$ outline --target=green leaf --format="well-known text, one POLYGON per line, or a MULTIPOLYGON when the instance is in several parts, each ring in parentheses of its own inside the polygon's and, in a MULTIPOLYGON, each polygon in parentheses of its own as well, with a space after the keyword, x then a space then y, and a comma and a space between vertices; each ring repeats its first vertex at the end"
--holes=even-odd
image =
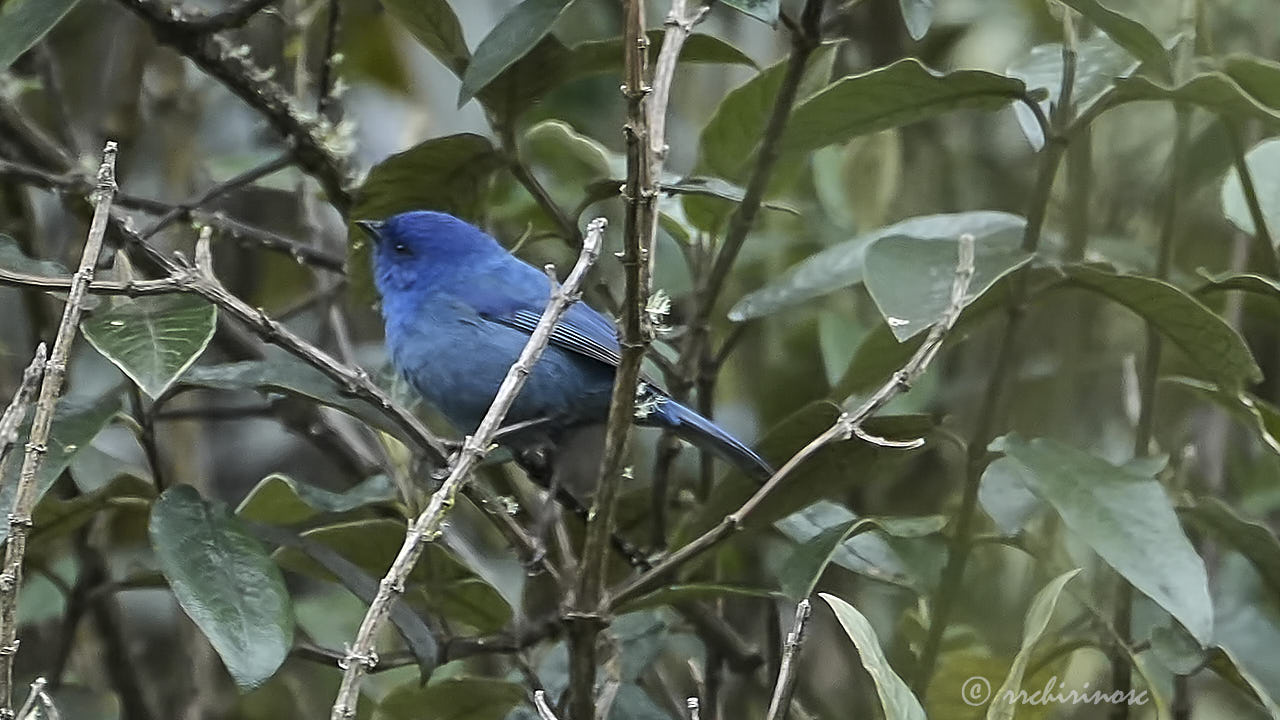
POLYGON ((1280 63, 1251 55, 1231 55, 1221 61, 1222 70, 1253 97, 1273 109, 1280 109, 1280 63))
POLYGON ((478 46, 463 75, 458 101, 459 108, 474 97, 510 66, 525 55, 548 34, 556 21, 574 0, 524 0, 503 17, 478 46))
MULTIPOLYGON (((102 396, 88 399, 72 396, 61 398, 56 406, 49 437, 48 448, 35 479, 35 501, 39 502, 70 463, 77 453, 87 446, 110 421, 120 408, 119 390, 113 388, 102 396)), ((0 508, 11 508, 20 472, 22 454, 20 445, 11 453, 14 461, 5 463, 0 474, 0 508)), ((29 436, 30 419, 19 432, 19 443, 29 436)), ((0 541, 8 536, 8 523, 0 523, 0 541)))
POLYGON ((371 505, 393 503, 398 497, 396 486, 384 475, 376 475, 341 493, 325 490, 280 474, 272 474, 263 479, 253 488, 236 509, 236 514, 245 519, 282 525, 293 524, 313 517, 320 513, 340 513, 371 505))
POLYGON ((776 25, 779 14, 779 0, 720 0, 722 4, 772 26, 776 25))
POLYGON ((688 583, 671 585, 646 594, 626 603, 617 609, 617 613, 626 613, 669 605, 675 605, 700 600, 713 600, 726 597, 768 598, 782 599, 778 593, 771 589, 709 583, 688 583))
POLYGON ((765 316, 837 290, 864 282, 863 264, 868 247, 877 240, 892 236, 904 236, 921 239, 955 240, 963 233, 973 234, 977 240, 1011 231, 1021 232, 1025 225, 1025 219, 1011 214, 993 211, 974 211, 961 213, 917 216, 866 233, 825 249, 793 266, 764 287, 746 295, 733 306, 727 316, 736 323, 765 316))
POLYGON ((1027 90, 1021 80, 980 70, 961 70, 941 74, 930 69, 911 57, 887 66, 839 80, 795 108, 781 143, 781 151, 799 153, 846 141, 855 137, 917 122, 958 109, 1001 109, 1009 101, 1022 97, 1027 90))
MULTIPOLYGON (((67 499, 50 496, 43 498, 34 511, 34 528, 30 538, 33 546, 50 543, 53 539, 65 536, 77 530, 98 514, 109 509, 129 509, 144 513, 148 512, 151 502, 157 495, 152 482, 130 475, 120 475, 110 480, 93 491, 67 499)), ((85 451, 96 450, 90 446, 85 451)))
POLYGON ((381 0, 383 6, 422 46, 428 50, 444 65, 460 77, 465 71, 471 58, 460 24, 447 0, 381 0))
POLYGON ((1115 466, 1097 457, 1045 437, 1026 441, 1012 433, 994 441, 989 449, 1006 455, 996 462, 1012 463, 1026 485, 1055 509, 1067 526, 1134 586, 1170 613, 1204 646, 1212 639, 1213 614, 1204 564, 1183 531, 1169 499, 1160 483, 1153 476, 1136 473, 1133 469, 1115 466))
POLYGON ((392 690, 379 702, 373 720, 503 720, 511 710, 525 699, 525 691, 521 684, 486 678, 454 676, 429 683, 426 687, 419 687, 418 683, 407 683, 392 690))
POLYGON ((263 547, 221 503, 205 502, 194 487, 182 485, 167 489, 154 506, 150 522, 150 538, 158 563, 182 608, 207 637, 242 692, 257 687, 273 675, 286 658, 292 646, 295 626, 290 598, 281 573, 263 547))
POLYGON ((1266 525, 1244 519, 1232 508, 1217 498, 1209 497, 1194 498, 1190 505, 1179 508, 1179 513, 1198 527, 1214 535, 1232 546, 1253 564, 1259 575, 1276 596, 1280 596, 1280 541, 1266 525))
POLYGON ((1009 537, 1018 535, 1038 510, 1043 507, 1043 503, 1024 483, 1021 476, 1022 470, 1016 463, 997 460, 986 466, 980 481, 979 500, 984 510, 1002 534, 1009 537))
POLYGON ((1163 77, 1168 78, 1172 73, 1172 64, 1170 56, 1160 39, 1144 25, 1122 14, 1108 8, 1095 0, 1061 0, 1064 4, 1074 9, 1094 23, 1098 29, 1107 34, 1110 38, 1163 77))
POLYGON ((843 628, 858 650, 859 659, 875 684, 885 720, 927 720, 922 706, 903 680, 895 673, 884 654, 877 637, 869 621, 851 605, 839 598, 823 592, 820 597, 828 603, 843 628))
POLYGON ((1245 90, 1232 78, 1220 72, 1209 72, 1196 75, 1179 86, 1167 86, 1139 76, 1118 79, 1114 88, 1105 98, 1080 115, 1074 124, 1080 128, 1087 125, 1108 110, 1130 102, 1143 101, 1179 102, 1197 106, 1226 117, 1239 120, 1258 119, 1268 128, 1280 127, 1280 108, 1270 108, 1245 90))
MULTIPOLYGON (((839 495, 853 483, 864 483, 893 464, 912 454, 898 449, 888 449, 855 439, 828 445, 816 453, 794 471, 788 480, 767 497, 748 520, 742 537, 811 504, 817 499, 839 495)), ((815 401, 782 421, 765 435, 757 445, 758 452, 777 467, 833 423, 841 412, 837 405, 815 401)), ((732 470, 718 481, 707 501, 687 519, 677 536, 687 541, 716 524, 737 508, 759 489, 758 482, 732 470)), ((909 415, 871 418, 864 427, 872 435, 902 440, 919 438, 930 430, 931 423, 926 416, 909 415)))
MULTIPOLYGON (((1280 233, 1280 139, 1271 139, 1258 144, 1248 151, 1245 157, 1245 164, 1253 181, 1258 202, 1265 223, 1274 241, 1280 233)), ((1221 187, 1221 202, 1223 213, 1236 227, 1249 234, 1258 235, 1246 200, 1239 174, 1234 166, 1228 173, 1221 187)))
POLYGON ((1101 294, 1123 305, 1149 322, 1164 336, 1183 351, 1202 372, 1224 389, 1239 389, 1242 385, 1262 381, 1262 375, 1246 343, 1236 330, 1221 317, 1180 289, 1160 280, 1136 275, 1123 275, 1084 266, 1068 268, 1069 279, 1077 285, 1101 294))
POLYGON ((78 0, 8 0, 0 11, 0 72, 7 70, 19 57, 38 42, 77 4, 78 0))
POLYGON ((1186 390, 1223 408, 1240 421, 1257 436, 1263 445, 1280 456, 1280 410, 1251 394, 1243 391, 1226 391, 1213 384, 1187 377, 1161 378, 1168 385, 1186 390))
MULTIPOLYGON (((1077 113, 1084 111, 1101 98, 1117 77, 1127 76, 1139 67, 1139 62, 1128 52, 1104 34, 1078 42, 1075 80, 1072 93, 1072 100, 1077 113)), ((1024 81, 1029 91, 1044 90, 1047 96, 1038 102, 1047 118, 1052 104, 1057 104, 1061 90, 1063 66, 1061 42, 1034 46, 1026 58, 1010 67, 1006 74, 1024 81)), ((1044 146, 1043 130, 1032 111, 1022 101, 1014 101, 1013 107, 1020 126, 1033 147, 1038 150, 1044 146)))
POLYGON ((900 7, 905 24, 910 35, 913 39, 918 41, 926 35, 932 22, 934 13, 934 0, 899 0, 900 7))
POLYGON ((1004 681, 994 695, 986 716, 987 720, 1013 720, 1017 708, 1016 699, 1022 685, 1024 676, 1036 644, 1043 635, 1051 619, 1059 598, 1067 582, 1074 578, 1082 570, 1074 569, 1055 578, 1039 591, 1031 601, 1025 620, 1021 646, 1004 681))
POLYGON ((1266 686, 1254 675, 1246 667, 1236 656, 1234 652, 1225 647, 1217 647, 1210 650, 1208 667, 1220 676, 1243 690, 1261 705, 1272 720, 1280 720, 1280 707, 1272 697, 1266 686))
MULTIPOLYGON (((946 526, 946 518, 939 515, 918 517, 893 517, 879 518, 871 517, 848 521, 826 528, 798 546, 783 566, 779 579, 780 588, 787 597, 794 601, 809 597, 829 564, 840 554, 843 567, 859 572, 847 565, 857 563, 860 567, 863 559, 858 552, 859 548, 852 541, 863 533, 877 529, 887 536, 902 538, 919 538, 939 533, 946 526), (858 559, 850 563, 849 554, 858 559)), ((809 511, 825 503, 818 503, 802 513, 785 518, 778 523, 794 539, 800 529, 794 521, 799 516, 812 520, 814 513, 809 511)))
MULTIPOLYGON (((881 237, 867 248, 864 273, 866 287, 898 341, 905 341, 936 323, 948 311, 959 254, 958 234, 947 237, 922 238, 900 235, 881 237)), ((966 305, 977 298, 1004 276, 1030 261, 1032 254, 1021 248, 1022 231, 1015 227, 982 237, 974 237, 974 271, 965 299, 966 305)))
MULTIPOLYGON (((763 70, 749 80, 726 94, 701 132, 699 139, 699 159, 695 167, 698 174, 713 175, 732 181, 741 181, 752 154, 764 131, 786 72, 787 61, 783 60, 763 70)), ((826 43, 818 48, 809 58, 797 97, 802 99, 826 85, 829 80, 838 44, 826 43)))
POLYGON ((212 338, 216 328, 217 311, 215 306, 194 295, 181 294, 137 299, 117 298, 108 308, 96 310, 82 321, 81 330, 92 345, 131 379, 151 398, 159 398, 181 374, 197 360, 212 338))
POLYGON ((1205 284, 1193 290, 1195 295, 1204 295, 1209 293, 1236 290, 1251 293, 1275 301, 1280 301, 1280 282, 1254 273, 1238 273, 1226 272, 1215 275, 1206 273, 1202 270, 1202 274, 1206 280, 1205 284))
MULTIPOLYGON (((356 191, 350 220, 369 219, 380 220, 398 213, 414 210, 439 210, 469 220, 478 220, 492 172, 502 165, 501 157, 485 137, 464 133, 425 141, 403 152, 391 156, 373 167, 364 182, 356 191)), ((348 229, 348 250, 347 275, 353 297, 361 303, 371 303, 374 298, 371 251, 367 236, 352 223, 348 229)))

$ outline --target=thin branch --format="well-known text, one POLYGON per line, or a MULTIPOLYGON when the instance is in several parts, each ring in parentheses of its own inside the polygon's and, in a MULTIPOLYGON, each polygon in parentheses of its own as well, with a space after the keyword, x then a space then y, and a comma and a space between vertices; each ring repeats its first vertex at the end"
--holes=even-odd
POLYGON ((598 218, 590 224, 581 254, 563 286, 553 287, 548 304, 522 352, 505 377, 488 411, 473 435, 468 437, 451 463, 448 476, 431 498, 426 509, 415 519, 394 562, 379 585, 379 589, 362 622, 354 642, 340 664, 344 672, 338 695, 331 712, 331 720, 347 720, 356 714, 360 683, 366 671, 378 664, 374 643, 378 629, 388 618, 392 604, 404 590, 405 580, 428 543, 438 538, 445 514, 453 506, 457 494, 469 479, 474 468, 490 449, 493 436, 522 388, 531 370, 547 345, 557 321, 577 299, 581 285, 599 252, 605 221, 598 218))
POLYGON ((192 212, 218 198, 251 184, 292 164, 292 153, 286 152, 268 161, 248 170, 212 187, 196 196, 173 207, 140 234, 145 239, 149 239, 174 222, 190 217, 192 212))
POLYGON ((95 209, 78 270, 74 276, 63 314, 46 368, 35 408, 24 460, 8 518, 9 531, 4 554, 4 569, 0 577, 0 717, 12 719, 13 665, 18 646, 17 633, 17 605, 27 538, 32 526, 31 514, 36 500, 36 477, 48 449, 49 436, 55 408, 63 386, 71 346, 75 338, 86 295, 86 289, 91 282, 101 250, 116 189, 115 168, 117 148, 115 142, 108 142, 104 149, 94 201, 95 209))
POLYGON ((541 720, 559 720, 546 700, 546 695, 545 690, 539 689, 534 691, 534 705, 541 720))
MULTIPOLYGON (((924 341, 904 366, 852 413, 843 413, 833 425, 795 454, 754 494, 739 508, 727 516, 713 528, 654 565, 652 569, 627 582, 612 594, 606 606, 609 610, 652 589, 660 580, 738 531, 769 496, 806 460, 828 444, 857 437, 864 441, 883 445, 887 442, 869 435, 862 430, 862 424, 897 395, 910 389, 911 385, 926 369, 938 352, 964 306, 964 300, 974 268, 973 236, 966 234, 959 238, 959 255, 949 306, 942 316, 931 328, 924 341)), ((918 446, 923 441, 917 440, 909 446, 918 446)))
POLYGON ((214 33, 238 28, 244 25, 258 12, 277 2, 277 0, 242 0, 235 5, 222 11, 205 15, 195 15, 187 17, 186 21, 190 31, 198 33, 214 33))
POLYGON ((250 57, 246 46, 240 45, 219 34, 209 34, 192 25, 184 12, 162 0, 118 0, 127 8, 147 23, 158 41, 172 47, 207 73, 221 82, 234 94, 262 115, 275 130, 289 142, 299 166, 319 182, 330 202, 345 216, 353 200, 347 188, 351 180, 336 128, 324 118, 303 110, 292 96, 271 79, 272 72, 258 67, 250 57))
POLYGON ((327 16, 321 69, 317 84, 317 114, 335 124, 340 113, 337 103, 341 93, 341 85, 337 75, 337 66, 342 61, 337 48, 342 19, 342 2, 338 0, 328 0, 327 16))
POLYGON ((798 665, 798 655, 804 641, 807 624, 811 614, 810 602, 806 597, 797 605, 792 629, 788 635, 785 645, 780 669, 766 718, 766 720, 786 720, 796 681, 796 672, 798 665))
POLYGON ((37 386, 44 374, 47 358, 47 348, 45 343, 40 343, 31 362, 23 372, 19 386, 8 406, 0 417, 0 469, 11 447, 17 441, 19 428, 26 415, 37 386))
POLYGON ((1280 251, 1275 247, 1265 214, 1262 210, 1252 172, 1246 161, 1244 143, 1238 127, 1233 122, 1223 119, 1229 143, 1233 162, 1255 230, 1253 235, 1257 242, 1263 249, 1262 253, 1266 259, 1273 276, 1280 275, 1280 251))

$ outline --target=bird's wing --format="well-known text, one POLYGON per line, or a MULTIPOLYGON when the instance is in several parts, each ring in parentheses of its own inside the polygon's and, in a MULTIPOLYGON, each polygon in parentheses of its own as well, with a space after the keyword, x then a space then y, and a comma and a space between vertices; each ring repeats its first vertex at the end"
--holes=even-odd
MULTIPOLYGON (((467 282, 457 283, 451 291, 478 312, 482 318, 532 334, 549 300, 550 284, 544 273, 508 255, 506 261, 469 277, 467 282)), ((614 322, 583 303, 576 303, 563 315, 551 334, 550 345, 617 367, 620 361, 620 347, 614 322)))

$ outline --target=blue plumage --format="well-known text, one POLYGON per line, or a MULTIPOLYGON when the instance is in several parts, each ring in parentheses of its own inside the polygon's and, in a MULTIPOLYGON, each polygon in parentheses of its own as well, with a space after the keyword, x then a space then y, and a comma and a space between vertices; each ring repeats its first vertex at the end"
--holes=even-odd
MULTIPOLYGON (((393 364, 418 392, 463 432, 478 426, 506 373, 521 351, 549 300, 550 282, 543 272, 509 254, 499 243, 479 229, 446 213, 418 211, 400 214, 379 222, 362 221, 358 223, 374 238, 374 279, 381 296, 387 344, 393 364)), ((587 305, 577 302, 560 320, 549 343, 507 416, 507 424, 545 418, 536 435, 553 443, 572 429, 601 424, 606 420, 619 347, 614 323, 587 305)), ((767 477, 772 471, 759 456, 708 419, 666 397, 657 387, 646 381, 636 422, 671 429, 691 443, 712 451, 756 477, 767 477)))

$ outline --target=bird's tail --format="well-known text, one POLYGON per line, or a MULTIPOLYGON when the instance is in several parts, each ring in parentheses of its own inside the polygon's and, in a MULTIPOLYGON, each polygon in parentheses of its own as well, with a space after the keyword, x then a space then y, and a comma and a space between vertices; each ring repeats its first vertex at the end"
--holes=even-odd
POLYGON ((774 474, 773 468, 757 453, 710 420, 691 409, 646 386, 638 392, 637 423, 641 425, 669 429, 679 437, 702 449, 709 450, 762 483, 774 474))

